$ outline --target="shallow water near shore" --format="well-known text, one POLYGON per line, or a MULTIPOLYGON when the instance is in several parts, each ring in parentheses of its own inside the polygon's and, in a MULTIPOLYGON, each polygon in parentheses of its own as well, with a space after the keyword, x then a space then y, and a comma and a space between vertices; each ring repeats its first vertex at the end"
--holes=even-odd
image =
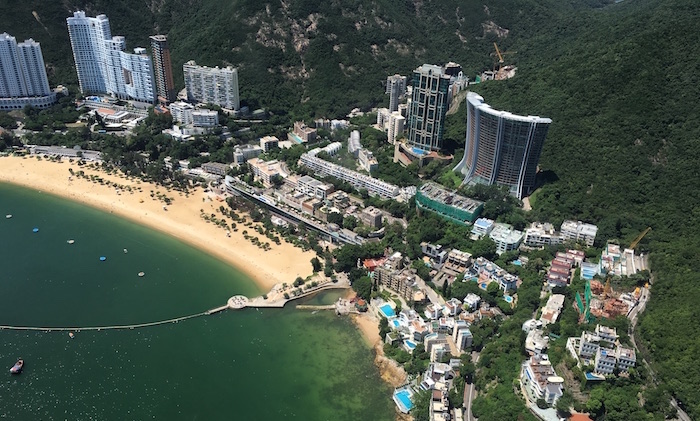
MULTIPOLYGON (((293 306, 283 309, 230 311, 150 328, 126 330, 76 331, 72 340, 66 332, 20 331, 0 330, 0 367, 10 368, 19 356, 25 359, 25 370, 20 376, 0 375, 0 419, 221 419, 386 420, 394 418, 389 389, 380 379, 372 354, 350 321, 327 312, 296 311, 293 306)), ((149 322, 198 313, 224 304, 234 294, 256 295, 261 292, 245 275, 209 256, 167 236, 97 210, 30 190, 0 183, 0 295, 0 325, 56 327, 105 326, 149 322)), ((313 298, 318 302, 335 301, 336 296, 313 298)))

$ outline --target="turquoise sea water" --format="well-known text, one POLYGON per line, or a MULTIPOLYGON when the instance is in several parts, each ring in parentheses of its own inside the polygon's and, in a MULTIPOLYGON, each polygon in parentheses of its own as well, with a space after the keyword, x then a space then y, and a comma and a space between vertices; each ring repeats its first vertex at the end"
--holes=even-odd
MULTIPOLYGON (((313 312, 297 311, 292 306, 284 309, 231 311, 152 328, 118 331, 80 331, 71 340, 66 332, 35 332, 0 330, 0 371, 0 412, 0 419, 139 420, 145 419, 192 420, 277 420, 281 419, 322 420, 393 419, 391 391, 380 379, 370 351, 350 321, 326 311, 313 312), (25 373, 13 377, 7 371, 19 356, 25 359, 25 373)), ((104 213, 48 195, 0 183, 0 325, 49 326, 96 326, 147 322, 196 313, 221 305, 233 294, 256 295, 260 292, 245 276, 220 261, 164 235, 104 213)), ((338 295, 313 298, 314 302, 333 302, 338 295)))

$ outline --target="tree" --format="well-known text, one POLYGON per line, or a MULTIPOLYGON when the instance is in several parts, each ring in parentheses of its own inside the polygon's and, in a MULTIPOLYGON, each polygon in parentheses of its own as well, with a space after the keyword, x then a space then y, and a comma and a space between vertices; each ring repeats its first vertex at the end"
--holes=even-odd
POLYGON ((372 290, 372 284, 371 280, 368 276, 364 276, 353 282, 352 286, 353 290, 357 293, 358 296, 366 300, 369 300, 372 290))
POLYGON ((322 264, 318 258, 316 257, 315 257, 311 259, 311 263, 313 268, 313 272, 315 273, 320 271, 322 268, 322 264))
POLYGON ((343 225, 342 223, 343 228, 351 230, 353 230, 357 227, 358 223, 357 219, 353 216, 351 215, 347 215, 343 220, 343 225))
POLYGON ((487 287, 487 292, 491 297, 495 299, 496 298, 500 295, 500 291, 499 284, 496 282, 490 282, 487 287))
POLYGON ((327 222, 329 223, 333 223, 341 227, 343 226, 343 217, 340 213, 336 212, 329 212, 327 216, 327 222))
POLYGON ((496 252, 496 244, 490 237, 486 236, 485 237, 473 243, 471 250, 474 258, 483 257, 489 260, 494 260, 497 255, 496 252))

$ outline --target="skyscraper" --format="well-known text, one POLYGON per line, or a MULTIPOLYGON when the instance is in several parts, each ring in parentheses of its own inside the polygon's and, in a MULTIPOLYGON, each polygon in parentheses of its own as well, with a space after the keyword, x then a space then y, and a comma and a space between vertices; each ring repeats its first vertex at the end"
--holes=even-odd
POLYGON ((50 90, 40 45, 31 38, 17 45, 15 38, 3 32, 0 36, 0 110, 19 109, 28 104, 39 108, 46 108, 55 102, 56 95, 50 90))
POLYGON ((512 195, 522 198, 530 194, 534 190, 537 167, 545 138, 552 120, 535 116, 522 116, 503 111, 493 110, 478 94, 471 92, 467 94, 467 126, 464 158, 454 169, 465 175, 464 183, 496 184, 508 186, 512 195))
POLYGON ((150 37, 154 68, 155 79, 158 97, 161 102, 169 103, 175 101, 176 97, 176 91, 173 78, 171 59, 167 38, 165 35, 155 35, 150 37))
POLYGON ((396 74, 387 78, 386 89, 385 93, 390 95, 390 99, 389 112, 398 111, 398 107, 400 98, 406 93, 406 85, 407 77, 396 74))
POLYGON ((448 96, 450 77, 443 72, 443 67, 425 64, 413 71, 412 86, 412 98, 409 106, 407 122, 408 130, 407 140, 409 145, 425 151, 436 151, 441 150, 445 116, 448 108, 448 96))
POLYGON ((199 66, 193 61, 189 61, 183 65, 184 78, 188 96, 188 100, 219 105, 223 108, 236 110, 240 109, 237 69, 229 66, 226 68, 199 66))
POLYGON ((67 18, 67 24, 78 76, 81 92, 86 93, 104 93, 113 95, 120 99, 153 102, 155 98, 153 68, 151 60, 144 48, 135 48, 133 54, 126 52, 126 39, 120 35, 112 37, 108 19, 104 14, 96 17, 87 17, 83 11, 76 11, 72 17, 67 18))

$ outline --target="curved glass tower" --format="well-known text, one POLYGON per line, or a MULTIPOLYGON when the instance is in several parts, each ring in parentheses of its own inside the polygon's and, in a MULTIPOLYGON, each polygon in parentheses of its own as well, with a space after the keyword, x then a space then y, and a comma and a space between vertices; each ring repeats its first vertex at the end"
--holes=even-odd
POLYGON ((465 176, 464 183, 496 184, 508 186, 511 194, 521 199, 534 191, 537 166, 547 132, 552 119, 533 116, 522 116, 503 111, 493 110, 478 94, 471 92, 467 96, 467 127, 464 159, 454 168, 465 176))

